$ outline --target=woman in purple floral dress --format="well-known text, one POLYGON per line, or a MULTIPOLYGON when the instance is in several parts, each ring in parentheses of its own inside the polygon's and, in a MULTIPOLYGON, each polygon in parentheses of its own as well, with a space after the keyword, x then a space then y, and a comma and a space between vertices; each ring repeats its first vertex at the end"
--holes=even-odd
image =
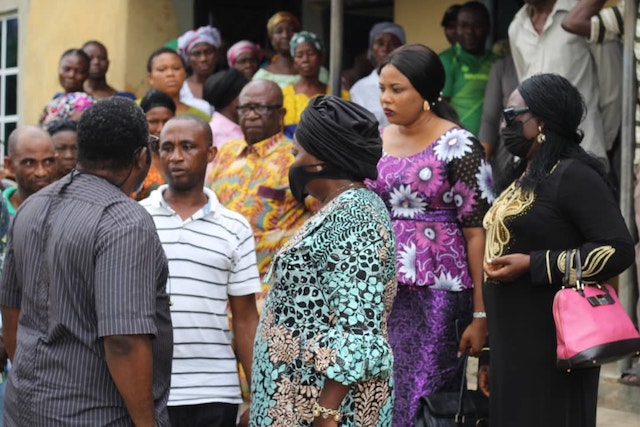
POLYGON ((391 216, 397 243, 398 291, 388 322, 389 338, 394 354, 394 375, 397 392, 392 425, 405 427, 412 425, 420 396, 442 391, 455 390, 460 384, 454 373, 459 352, 469 349, 472 355, 478 355, 485 341, 487 328, 482 297, 482 264, 485 238, 481 220, 494 198, 491 170, 481 145, 474 136, 451 120, 456 115, 439 96, 445 80, 444 69, 437 55, 427 47, 413 44, 401 47, 393 51, 380 69, 381 104, 390 124, 383 132, 383 155, 378 165, 378 179, 366 182, 385 202, 391 216), (466 326, 458 344, 455 324, 458 319, 466 326))

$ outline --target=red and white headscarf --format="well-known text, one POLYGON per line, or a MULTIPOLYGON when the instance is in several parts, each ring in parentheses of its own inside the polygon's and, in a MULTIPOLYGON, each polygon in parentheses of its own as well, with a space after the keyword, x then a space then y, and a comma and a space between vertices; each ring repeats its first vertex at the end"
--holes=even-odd
POLYGON ((230 47, 227 52, 227 58, 229 66, 233 67, 238 56, 242 53, 247 52, 251 52, 255 55, 257 60, 260 61, 261 59, 261 50, 259 45, 247 40, 241 40, 230 47))
POLYGON ((218 49, 221 45, 221 38, 219 30, 212 26, 203 26, 195 30, 189 30, 178 38, 178 52, 187 62, 189 53, 194 46, 199 43, 206 43, 211 45, 218 49))

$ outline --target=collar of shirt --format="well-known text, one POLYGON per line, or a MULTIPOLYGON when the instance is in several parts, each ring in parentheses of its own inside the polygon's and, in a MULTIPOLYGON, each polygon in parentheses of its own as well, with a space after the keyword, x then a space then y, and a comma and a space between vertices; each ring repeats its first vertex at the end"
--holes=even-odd
MULTIPOLYGON (((576 2, 575 0, 556 0, 552 9, 548 16, 542 31, 548 30, 546 29, 553 24, 554 19, 555 15, 559 12, 568 12, 575 6, 576 2)), ((533 13, 533 7, 527 4, 525 4, 522 9, 526 17, 529 21, 533 13)))
POLYGON ((264 158, 268 156, 272 153, 282 140, 286 138, 282 132, 281 132, 268 138, 250 145, 245 142, 243 146, 239 146, 240 150, 238 153, 238 156, 243 155, 247 156, 251 154, 256 154, 259 158, 264 158))
MULTIPOLYGON (((219 202, 214 192, 204 186, 203 191, 207 198, 207 202, 199 211, 192 215, 191 219, 195 220, 209 215, 214 213, 218 210, 219 202)), ((163 208, 169 211, 173 214, 175 214, 175 212, 163 197, 164 191, 168 189, 168 184, 164 184, 150 194, 149 199, 151 206, 158 208, 163 208)))
POLYGON ((464 49, 462 47, 458 42, 453 47, 455 54, 455 56, 459 57, 463 57, 466 62, 481 64, 488 58, 494 55, 490 49, 485 49, 483 56, 477 56, 470 53, 464 49))

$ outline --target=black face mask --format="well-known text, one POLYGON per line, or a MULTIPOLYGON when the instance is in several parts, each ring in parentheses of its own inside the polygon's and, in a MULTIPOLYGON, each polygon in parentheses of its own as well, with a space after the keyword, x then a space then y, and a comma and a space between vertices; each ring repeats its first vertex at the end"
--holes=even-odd
POLYGON ((352 177, 343 171, 338 169, 327 163, 316 163, 304 165, 291 166, 289 170, 289 185, 293 196, 297 201, 302 202, 308 194, 305 190, 306 185, 311 181, 315 179, 325 178, 326 179, 351 179, 352 177), (318 167, 319 166, 323 167, 320 170, 308 171, 308 168, 318 167))
POLYGON ((523 134, 523 122, 515 121, 508 126, 504 127, 501 131, 501 135, 503 139, 505 149, 510 153, 515 156, 525 159, 533 144, 534 140, 532 139, 527 139, 523 134))

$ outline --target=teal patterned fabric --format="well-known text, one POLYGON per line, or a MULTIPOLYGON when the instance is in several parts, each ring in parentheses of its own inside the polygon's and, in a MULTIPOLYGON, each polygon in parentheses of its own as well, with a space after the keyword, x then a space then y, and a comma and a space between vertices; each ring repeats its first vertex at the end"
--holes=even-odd
POLYGON ((338 410, 343 414, 339 426, 390 426, 393 402, 393 357, 387 338, 387 320, 397 289, 393 229, 382 199, 367 189, 351 189, 339 195, 305 223, 275 257, 270 272, 273 282, 262 314, 255 341, 252 377, 251 426, 311 426, 313 422, 312 407, 319 398, 325 379, 329 378, 348 386, 349 391, 338 410))

